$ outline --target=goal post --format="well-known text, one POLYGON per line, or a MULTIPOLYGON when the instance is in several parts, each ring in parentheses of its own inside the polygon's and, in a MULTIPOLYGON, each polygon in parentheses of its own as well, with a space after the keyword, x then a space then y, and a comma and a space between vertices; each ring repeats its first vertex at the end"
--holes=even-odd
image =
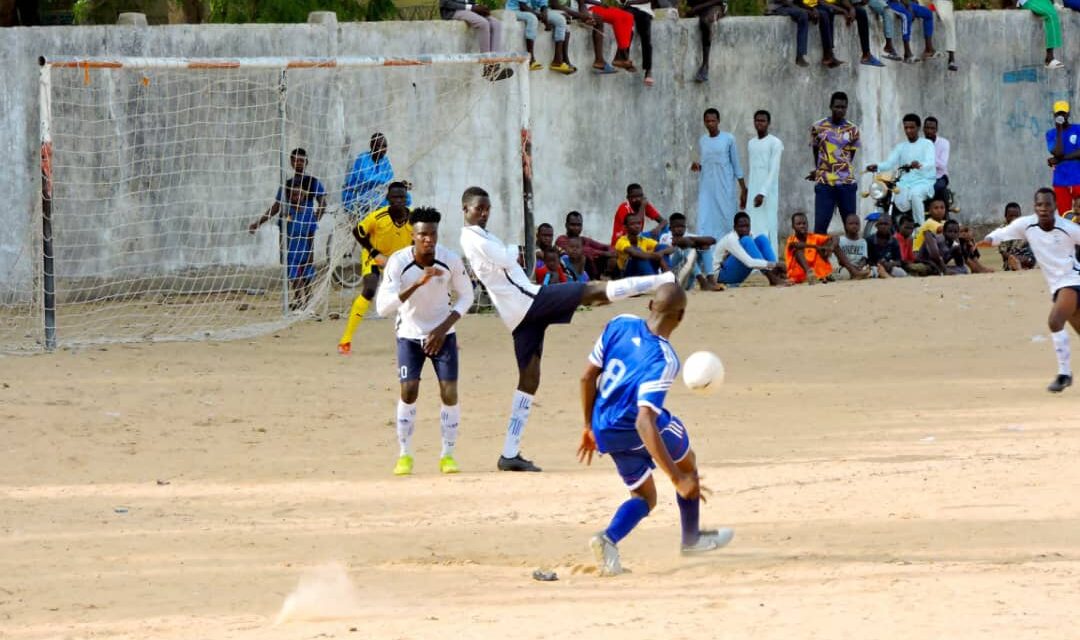
MULTIPOLYGON (((444 212, 443 242, 456 247, 461 189, 484 180, 503 211, 521 211, 492 224, 503 233, 524 232, 525 246, 533 248, 532 177, 528 57, 515 54, 434 54, 398 57, 368 56, 325 58, 222 58, 42 57, 39 87, 41 155, 40 234, 32 283, 15 286, 14 304, 0 296, 0 352, 111 342, 237 338, 265 333, 309 316, 348 310, 356 280, 339 277, 342 269, 356 269, 360 255, 350 230, 371 209, 345 211, 341 191, 354 159, 376 132, 386 135, 395 178, 412 182, 414 205, 434 205, 444 212), (296 233, 292 216, 277 216, 252 234, 247 229, 275 204, 282 212, 297 210, 282 185, 298 175, 291 159, 295 149, 306 149, 306 175, 317 178, 325 195, 325 216, 296 233), (514 68, 514 78, 493 82, 486 71, 491 64, 514 68), (32 308, 37 320, 16 317, 32 308)), ((313 192, 315 183, 300 181, 313 192)))

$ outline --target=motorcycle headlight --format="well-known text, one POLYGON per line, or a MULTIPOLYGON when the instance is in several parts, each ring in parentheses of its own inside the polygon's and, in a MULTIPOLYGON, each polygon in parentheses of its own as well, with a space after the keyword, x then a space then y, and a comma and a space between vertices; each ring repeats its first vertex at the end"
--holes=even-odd
POLYGON ((887 189, 885 185, 880 182, 874 182, 869 189, 869 194, 874 200, 878 200, 882 198, 886 193, 887 189))

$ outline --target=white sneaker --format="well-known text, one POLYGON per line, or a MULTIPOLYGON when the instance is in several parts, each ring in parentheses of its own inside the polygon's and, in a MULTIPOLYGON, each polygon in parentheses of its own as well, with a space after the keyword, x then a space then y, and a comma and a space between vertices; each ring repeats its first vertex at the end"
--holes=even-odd
POLYGON ((734 536, 734 531, 730 528, 722 528, 718 530, 701 530, 698 541, 692 545, 682 545, 681 552, 684 555, 694 555, 709 552, 723 547, 730 543, 734 536))
POLYGON ((592 537, 589 543, 597 562, 600 572, 600 576, 607 577, 619 575, 624 572, 621 564, 618 550, 616 545, 602 532, 592 537))
POLYGON ((1053 59, 1044 66, 1048 69, 1059 69, 1064 68, 1064 64, 1059 60, 1053 59))

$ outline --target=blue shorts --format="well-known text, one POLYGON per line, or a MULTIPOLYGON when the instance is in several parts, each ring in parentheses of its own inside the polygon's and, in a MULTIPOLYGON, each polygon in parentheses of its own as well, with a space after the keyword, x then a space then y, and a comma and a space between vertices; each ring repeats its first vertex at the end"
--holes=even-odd
POLYGON ((400 382, 420 380, 424 361, 428 359, 432 361, 438 381, 449 382, 458 380, 458 350, 456 342, 456 333, 450 333, 446 337, 440 350, 435 356, 429 356, 424 352, 422 341, 418 340, 401 338, 397 338, 397 351, 400 382))
POLYGON ((304 279, 311 280, 315 278, 315 269, 313 260, 314 238, 309 236, 289 238, 286 249, 286 256, 288 276, 290 280, 304 279))
MULTIPOLYGON (((641 486, 651 475, 656 465, 642 442, 638 447, 608 452, 628 489, 634 490, 641 486)), ((672 459, 677 463, 684 459, 690 451, 690 441, 685 426, 678 418, 664 411, 657 423, 663 442, 672 459)))
POLYGON ((512 333, 516 358, 519 370, 526 368, 534 356, 541 357, 546 329, 553 324, 566 324, 570 322, 584 296, 586 284, 581 282, 568 282, 541 287, 524 317, 512 333))

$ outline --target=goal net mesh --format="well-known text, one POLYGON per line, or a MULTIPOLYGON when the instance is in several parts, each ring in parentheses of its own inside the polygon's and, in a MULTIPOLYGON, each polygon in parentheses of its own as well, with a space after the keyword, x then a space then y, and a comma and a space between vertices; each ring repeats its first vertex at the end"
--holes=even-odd
POLYGON ((368 150, 372 133, 384 133, 396 178, 411 182, 413 206, 435 206, 443 212, 442 241, 457 250, 461 190, 482 175, 492 182, 483 186, 503 197, 503 216, 521 216, 521 84, 514 78, 494 83, 484 78, 476 61, 412 65, 305 67, 246 66, 235 68, 200 68, 121 64, 113 68, 46 66, 42 105, 51 144, 42 145, 43 171, 51 176, 44 211, 51 211, 52 272, 47 274, 41 222, 5 258, 15 276, 0 291, 0 351, 39 349, 44 344, 48 281, 53 281, 57 347, 129 341, 239 338, 256 335, 307 318, 331 319, 346 313, 358 289, 361 251, 350 233, 357 221, 383 202, 385 184, 349 212, 342 205, 342 187, 357 155, 368 150), (325 214, 299 247, 284 243, 278 216, 252 233, 248 227, 274 204, 284 180, 295 177, 289 156, 295 148, 307 151, 306 174, 317 178, 327 192, 325 214), (297 274, 313 274, 307 299, 299 300, 297 274), (309 259, 285 256, 290 249, 312 248, 309 259))

